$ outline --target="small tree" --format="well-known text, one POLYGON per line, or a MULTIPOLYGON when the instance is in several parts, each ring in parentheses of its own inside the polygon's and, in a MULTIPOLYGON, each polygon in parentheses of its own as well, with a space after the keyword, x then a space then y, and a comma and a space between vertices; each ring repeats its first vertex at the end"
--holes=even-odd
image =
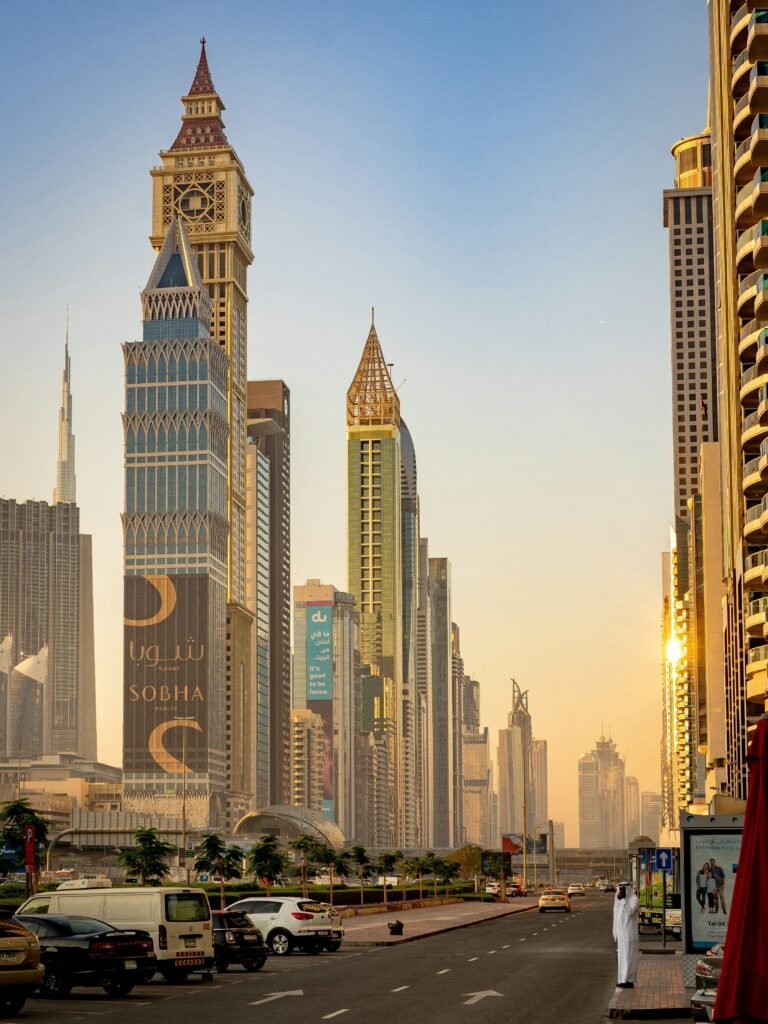
MULTIPOLYGON (((32 807, 28 799, 24 798, 17 799, 3 802, 0 806, 0 821, 4 845, 16 849, 22 848, 24 840, 24 828, 31 825, 34 829, 35 841, 35 850, 34 891, 37 891, 37 882, 41 864, 42 852, 48 845, 48 834, 49 822, 41 816, 39 812, 32 807)), ((24 866, 23 854, 21 858, 13 857, 13 870, 24 866)), ((27 886, 29 886, 29 875, 27 875, 27 886)))
POLYGON ((377 862, 377 869, 381 872, 383 879, 383 902, 386 903, 387 877, 394 869, 397 862, 402 859, 402 852, 398 850, 391 850, 389 851, 383 851, 379 856, 377 862))
POLYGON ((224 889, 225 881, 242 877, 242 862, 244 855, 242 849, 236 846, 228 848, 221 836, 215 833, 207 833, 202 838, 200 850, 195 862, 195 869, 198 873, 207 871, 211 876, 218 875, 220 882, 220 909, 224 910, 225 902, 224 889))
POLYGON ((418 870, 419 862, 418 858, 409 858, 403 857, 399 863, 399 869, 402 875, 402 889, 403 895, 402 900, 405 904, 407 897, 407 887, 408 877, 417 874, 418 870))
POLYGON ((364 880, 370 866, 371 861, 366 849, 361 845, 354 845, 349 851, 350 858, 356 867, 360 888, 360 904, 364 905, 364 880))
POLYGON ((289 842, 289 846, 292 851, 299 855, 299 863, 303 895, 306 900, 308 894, 307 879, 307 868, 309 863, 314 860, 318 845, 317 840, 307 833, 302 833, 295 839, 289 842))
POLYGON ((482 868, 482 850, 479 846, 468 844, 450 853, 447 859, 456 862, 459 866, 461 878, 468 880, 477 876, 480 872, 482 868))
POLYGON ((340 853, 327 844, 318 844, 316 848, 314 858, 320 866, 327 870, 329 877, 329 902, 333 906, 334 884, 334 876, 344 879, 349 873, 349 853, 345 851, 340 853))
POLYGON ((134 847, 123 852, 118 859, 118 863, 128 868, 130 872, 137 875, 141 885, 158 884, 169 875, 168 859, 176 847, 159 837, 156 828, 138 828, 134 836, 134 847))
POLYGON ((498 880, 500 888, 499 896, 502 901, 506 900, 506 875, 508 863, 507 857, 502 853, 497 852, 490 855, 488 859, 488 866, 492 876, 498 880))
POLYGON ((428 850, 422 859, 422 866, 423 872, 433 878, 434 890, 434 898, 437 899, 437 872, 436 868, 438 859, 433 850, 428 850))
POLYGON ((266 834, 247 852, 247 858, 251 869, 256 877, 267 888, 267 894, 271 897, 271 889, 275 882, 288 866, 288 857, 280 850, 277 837, 273 834, 266 834))
POLYGON ((436 877, 445 885, 446 897, 448 896, 448 891, 449 885, 459 874, 459 866, 456 862, 447 859, 437 858, 435 864, 435 869, 436 877))

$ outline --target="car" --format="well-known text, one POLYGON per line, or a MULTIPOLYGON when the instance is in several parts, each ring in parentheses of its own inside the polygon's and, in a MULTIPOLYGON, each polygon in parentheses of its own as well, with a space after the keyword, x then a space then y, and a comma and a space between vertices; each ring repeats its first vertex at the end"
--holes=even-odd
POLYGON ((16 1016, 22 1009, 28 996, 41 986, 44 976, 44 969, 41 963, 41 950, 39 942, 35 934, 22 925, 10 919, 0 919, 0 1017, 16 1016))
POLYGON ((16 915, 15 921, 36 935, 41 949, 41 957, 45 972, 40 993, 47 998, 59 998, 68 995, 74 986, 102 987, 109 996, 118 997, 126 996, 138 982, 155 971, 156 959, 151 937, 147 931, 117 929, 105 922, 87 917, 44 915, 16 915))
POLYGON ((485 893, 493 895, 499 895, 500 891, 500 883, 493 881, 486 883, 485 889, 485 893))
POLYGON ((550 888, 544 890, 539 898, 538 909, 540 913, 552 910, 559 910, 567 913, 571 913, 570 899, 567 892, 563 889, 550 888))
POLYGON ((263 967, 268 955, 268 948, 265 943, 261 931, 253 926, 245 913, 229 910, 212 912, 214 959, 217 971, 224 974, 232 964, 240 964, 248 971, 258 971, 263 967))
POLYGON ((344 930, 338 915, 331 917, 327 905, 298 897, 247 897, 228 906, 228 911, 241 911, 247 915, 252 925, 261 931, 272 954, 279 956, 289 955, 295 947, 309 954, 317 954, 323 949, 334 952, 339 949, 344 936, 344 930))
POLYGON ((567 892, 568 896, 586 896, 586 890, 583 884, 579 883, 570 883, 568 887, 567 892))

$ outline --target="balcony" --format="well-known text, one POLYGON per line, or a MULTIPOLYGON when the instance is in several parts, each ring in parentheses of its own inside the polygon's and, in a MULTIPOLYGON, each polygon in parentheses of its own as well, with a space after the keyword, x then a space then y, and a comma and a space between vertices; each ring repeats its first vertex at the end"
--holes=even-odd
POLYGON ((753 114, 749 101, 749 94, 747 92, 735 103, 733 121, 735 139, 739 141, 749 134, 749 128, 753 114))
POLYGON ((744 539, 751 543, 759 543, 758 538, 762 538, 762 532, 760 523, 760 519, 762 514, 762 503, 759 503, 747 509, 745 513, 744 530, 744 539))
POLYGON ((748 678, 759 672, 765 672, 768 667, 768 646, 762 645, 756 647, 750 648, 747 653, 747 661, 746 670, 748 678))
POLYGON ((762 165, 768 162, 768 114, 764 113, 757 113, 753 119, 750 128, 750 142, 751 162, 753 167, 762 165))
POLYGON ((741 52, 748 39, 748 34, 750 25, 751 15, 749 4, 744 2, 733 15, 731 19, 731 29, 730 38, 731 54, 737 54, 741 52))
POLYGON ((759 286, 761 277, 763 276, 761 271, 754 271, 740 280, 737 301, 737 305, 739 316, 745 319, 750 318, 757 319, 754 309, 757 291, 759 286))
POLYGON ((753 179, 740 189, 736 198, 736 220, 737 228, 742 229, 755 225, 762 217, 768 215, 768 168, 760 167, 754 175, 753 179))
POLYGON ((743 581, 745 589, 750 590, 765 590, 762 580, 763 569, 768 567, 768 549, 764 549, 747 556, 744 562, 743 581))
POLYGON ((745 416, 742 427, 742 435, 741 442, 743 451, 750 456, 758 453, 761 441, 768 437, 768 426, 760 423, 757 410, 745 416))
POLYGON ((763 632, 764 628, 768 623, 766 619, 766 611, 768 608, 768 597, 761 597, 748 603, 745 619, 745 626, 747 633, 751 636, 757 636, 763 639, 763 632))
POLYGON ((734 160, 734 178, 738 186, 742 186, 751 178, 754 173, 751 150, 752 139, 749 135, 736 148, 734 160))
MULTIPOLYGON (((747 48, 750 62, 755 63, 768 57, 768 10, 761 9, 754 11, 750 18, 747 36, 747 48)), ((732 20, 732 30, 731 37, 734 38, 734 23, 732 20)), ((739 21, 738 29, 742 25, 739 21)))
POLYGON ((764 61, 758 61, 758 63, 752 66, 749 85, 750 107, 752 110, 757 112, 765 110, 768 103, 768 62, 764 61))
POLYGON ((756 409, 759 403, 768 397, 768 375, 759 373, 757 365, 753 365, 742 374, 740 394, 742 406, 746 409, 756 409))
POLYGON ((745 47, 733 61, 731 88, 733 98, 736 100, 740 98, 748 88, 750 71, 752 66, 749 61, 748 52, 745 47))
POLYGON ((754 360, 759 346, 764 340, 761 336, 766 327, 766 325, 760 321, 753 319, 743 326, 740 332, 739 349, 739 355, 742 360, 754 360))
POLYGON ((768 489, 768 480, 762 478, 760 464, 761 460, 758 456, 749 460, 744 466, 742 478, 742 489, 745 496, 751 499, 760 498, 765 494, 768 489))

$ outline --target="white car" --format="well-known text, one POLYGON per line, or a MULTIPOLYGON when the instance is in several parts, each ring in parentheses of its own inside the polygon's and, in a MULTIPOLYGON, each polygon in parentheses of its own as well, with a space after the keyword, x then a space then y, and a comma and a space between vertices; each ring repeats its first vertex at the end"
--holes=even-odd
POLYGON ((574 896, 586 896, 586 890, 584 885, 580 883, 570 883, 567 892, 569 897, 574 896))
POLYGON ((297 947, 309 954, 317 954, 324 949, 335 953, 339 948, 345 933, 339 915, 326 905, 298 897, 269 896, 245 898, 228 906, 227 911, 240 911, 246 914, 254 927, 261 931, 268 947, 273 954, 280 956, 288 955, 297 947))

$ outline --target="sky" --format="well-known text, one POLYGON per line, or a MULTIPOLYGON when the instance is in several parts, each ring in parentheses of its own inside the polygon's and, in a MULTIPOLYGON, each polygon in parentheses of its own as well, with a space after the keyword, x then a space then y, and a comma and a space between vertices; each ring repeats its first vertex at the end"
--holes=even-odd
POLYGON ((507 2, 309 2, 63 3, 6 6, 0 130, 4 143, 6 200, 0 261, 2 305, 2 401, 0 405, 0 495, 19 499, 52 497, 66 304, 69 308, 78 486, 82 528, 93 535, 100 759, 120 764, 122 679, 122 342, 140 337, 140 292, 152 268, 150 169, 173 140, 205 34, 211 73, 225 105, 225 127, 253 187, 253 265, 249 275, 249 378, 285 378, 292 395, 292 581, 314 578, 346 587, 345 400, 376 306, 376 328, 417 450, 423 536, 453 564, 453 619, 459 624, 466 671, 481 682, 481 719, 495 742, 511 705, 511 677, 528 691, 535 735, 549 742, 549 815, 566 823, 568 845, 578 844, 577 761, 603 731, 611 734, 643 790, 659 790, 661 566, 673 509, 667 253, 661 195, 675 177, 670 145, 704 126, 707 82, 705 0, 648 0, 628 11, 614 0, 507 2))

